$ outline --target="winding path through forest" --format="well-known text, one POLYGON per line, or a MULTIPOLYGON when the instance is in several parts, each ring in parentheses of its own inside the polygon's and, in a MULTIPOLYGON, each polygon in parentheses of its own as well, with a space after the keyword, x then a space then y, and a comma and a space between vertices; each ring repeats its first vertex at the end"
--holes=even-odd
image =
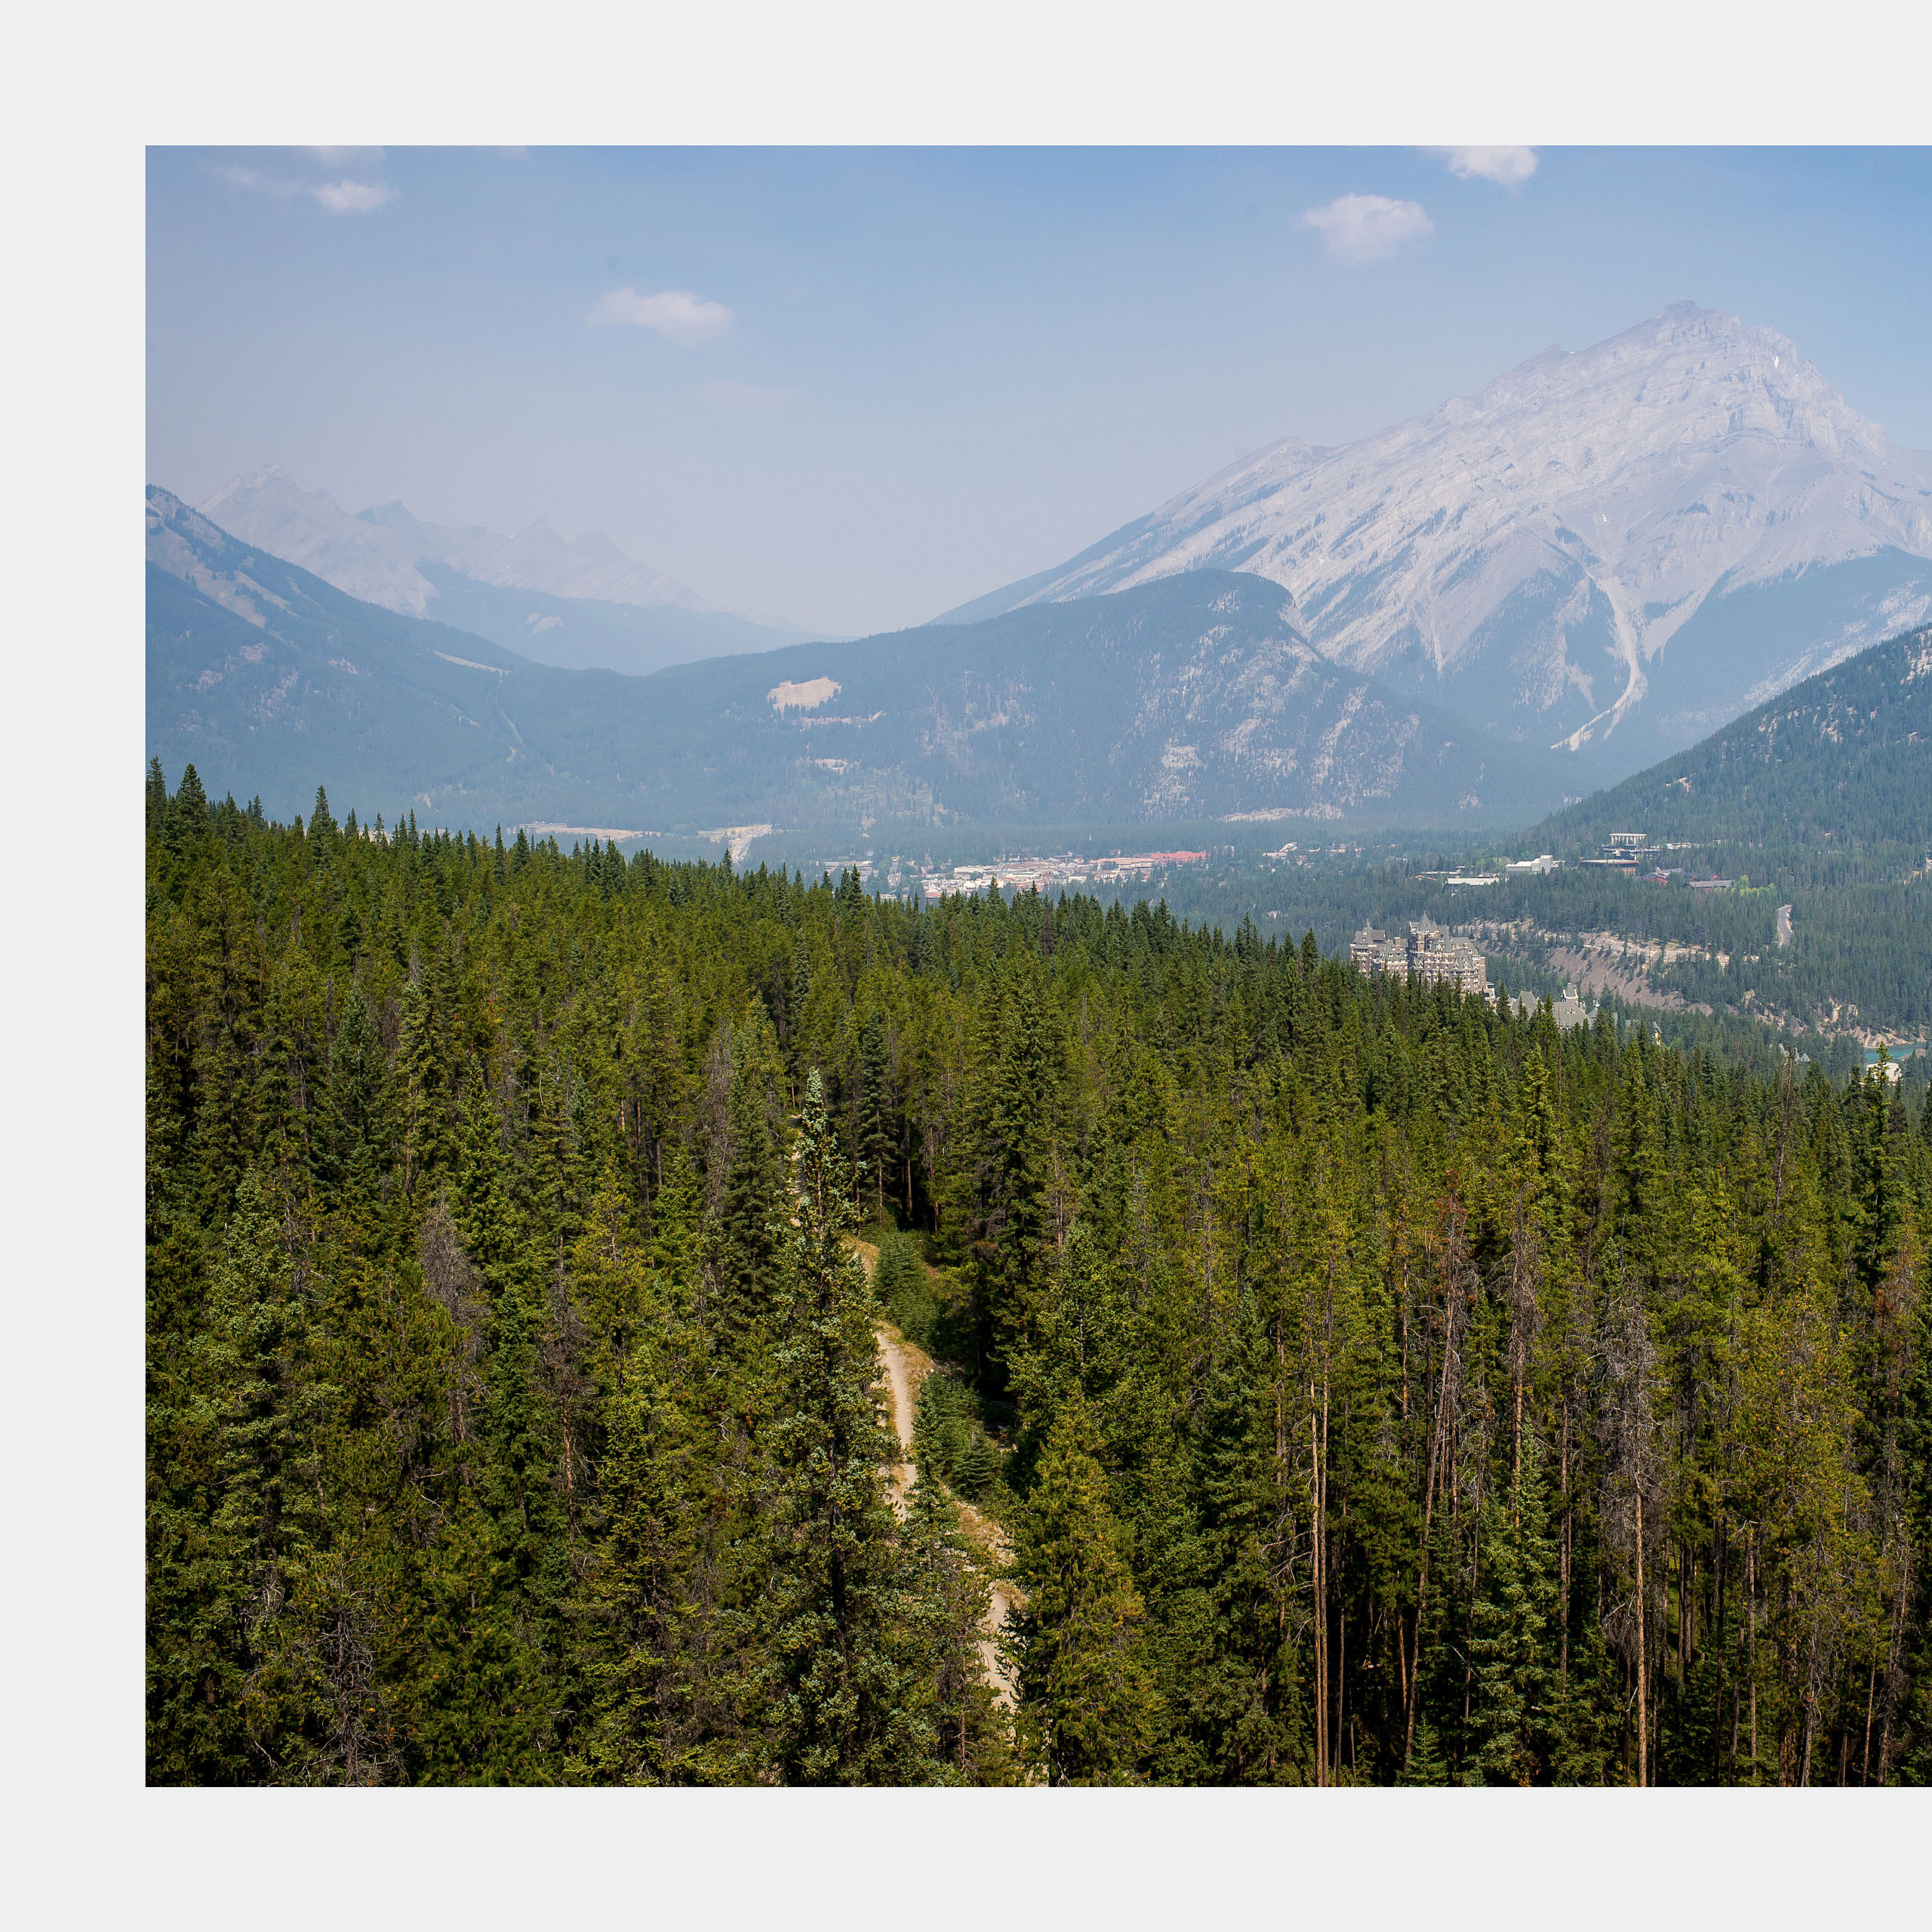
MULTIPOLYGON (((962 1526, 989 1575, 989 1601, 979 1647, 986 1677, 1001 1703, 1011 1711, 1016 1703, 1014 1687, 998 1647, 998 1638, 1011 1620, 1015 1598, 1003 1575, 1011 1562, 1011 1544, 1003 1529, 964 1499, 955 1499, 962 1526)), ((916 1398, 919 1384, 935 1367, 931 1358, 888 1324, 881 1323, 875 1331, 894 1430, 900 1446, 900 1457, 888 1473, 893 1505, 903 1515, 908 1506, 914 1476, 912 1456, 916 1398)), ((875 1244, 854 1240, 869 1275, 878 1261, 875 1244)))
POLYGON ((902 1452, 888 1473, 895 1505, 903 1515, 908 1503, 913 1476, 912 1450, 915 1425, 915 1370, 908 1357, 906 1345, 897 1340, 891 1329, 882 1326, 875 1331, 887 1383, 891 1420, 902 1452))

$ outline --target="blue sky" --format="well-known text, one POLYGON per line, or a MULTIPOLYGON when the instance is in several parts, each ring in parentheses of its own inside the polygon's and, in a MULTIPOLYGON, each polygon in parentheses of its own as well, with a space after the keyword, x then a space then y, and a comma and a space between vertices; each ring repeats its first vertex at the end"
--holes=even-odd
POLYGON ((1932 448, 1925 316, 1932 312, 1932 152, 1539 149, 1471 150, 151 150, 148 169, 148 477, 195 498, 244 469, 276 461, 352 509, 399 498, 423 517, 512 529, 543 515, 571 534, 595 526, 724 607, 848 634, 910 623, 1064 557, 1245 452, 1289 433, 1319 443, 1349 440, 1468 391, 1553 343, 1580 348, 1685 297, 1783 331, 1863 412, 1909 446, 1932 448))

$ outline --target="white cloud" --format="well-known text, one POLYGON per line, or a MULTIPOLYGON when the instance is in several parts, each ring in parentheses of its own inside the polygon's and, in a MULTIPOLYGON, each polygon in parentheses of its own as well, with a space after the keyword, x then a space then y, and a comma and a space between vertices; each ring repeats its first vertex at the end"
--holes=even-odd
POLYGON ((383 184, 345 179, 337 183, 314 186, 307 190, 323 208, 334 213, 367 213, 397 198, 395 190, 383 184))
POLYGON ((1358 266, 1382 259, 1432 232, 1432 225, 1420 205, 1376 195, 1343 195, 1325 207, 1309 210, 1302 218, 1303 226, 1320 232, 1328 254, 1340 261, 1358 266))
POLYGON ((335 214, 368 212, 397 198, 397 191, 381 183, 347 179, 318 184, 266 176, 245 167, 229 164, 213 171, 235 188, 262 193, 282 202, 299 195, 308 195, 325 209, 335 214))
POLYGON ((1481 178, 1513 189, 1520 187, 1537 170, 1539 158, 1533 147, 1497 146, 1429 148, 1424 151, 1444 162, 1452 172, 1463 180, 1481 178))
POLYGON ((688 290, 670 290, 645 296, 626 287, 605 294, 592 308, 586 319, 591 326, 633 326, 652 329, 671 341, 686 346, 703 342, 728 331, 734 320, 733 312, 720 303, 702 300, 688 290))
POLYGON ((333 169, 379 168, 384 158, 384 150, 380 147, 346 146, 309 146, 306 151, 316 158, 325 168, 333 169))
POLYGON ((262 176, 253 170, 235 165, 226 165, 215 171, 220 177, 235 187, 263 192, 282 200, 303 191, 299 183, 275 180, 262 176))

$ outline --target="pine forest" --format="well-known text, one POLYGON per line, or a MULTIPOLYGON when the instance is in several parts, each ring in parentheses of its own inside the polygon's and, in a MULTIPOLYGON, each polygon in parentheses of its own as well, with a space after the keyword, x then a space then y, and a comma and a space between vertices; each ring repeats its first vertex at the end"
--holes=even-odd
POLYGON ((1896 1785, 1932 1782, 1932 1111, 1887 1078, 1673 1049, 1607 1011, 1587 1029, 1356 969, 1306 939, 1178 924, 1164 906, 991 894, 912 906, 838 879, 448 833, 314 811, 286 826, 152 767, 146 793, 146 1775, 150 1783, 1896 1785), (915 1367, 909 1444, 895 1427, 891 1362, 915 1367))

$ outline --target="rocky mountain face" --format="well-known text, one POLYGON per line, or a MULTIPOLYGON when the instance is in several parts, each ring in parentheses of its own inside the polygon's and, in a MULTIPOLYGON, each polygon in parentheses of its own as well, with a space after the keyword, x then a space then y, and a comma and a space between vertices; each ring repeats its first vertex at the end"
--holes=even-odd
POLYGON ((758 657, 676 667, 651 681, 715 721, 716 755, 764 758, 818 774, 857 800, 880 785, 879 802, 856 806, 860 816, 888 815, 895 787, 939 817, 1007 824, 1319 820, 1463 823, 1518 819, 1537 798, 1558 801, 1576 776, 1565 760, 1500 741, 1324 659, 1307 643, 1292 601, 1278 586, 1231 573, 1206 571, 1103 598, 1029 608, 974 626, 931 626, 839 645, 804 645, 758 657))
POLYGON ((1559 803, 1576 781, 1574 761, 1495 739, 1325 659, 1308 644, 1290 596, 1260 578, 1205 570, 1113 595, 1027 608, 990 621, 684 663, 642 678, 543 666, 479 637, 359 601, 224 531, 164 491, 149 489, 148 745, 171 773, 192 758, 212 792, 255 794, 282 817, 306 808, 318 783, 364 813, 413 805, 428 822, 456 826, 552 823, 669 832, 752 821, 800 826, 1288 822, 1521 824, 1559 803))
POLYGON ((1201 568, 1247 572, 1288 589, 1318 651, 1412 697, 1427 697, 1517 742, 1592 752, 1612 770, 1629 771, 1690 743, 1790 684, 1932 615, 1932 457, 1894 445, 1880 427, 1859 417, 1782 336, 1684 303, 1607 341, 1572 355, 1553 347, 1479 391, 1358 443, 1325 449, 1287 438, 1190 489, 1063 565, 947 614, 952 622, 1125 589, 1201 568))
POLYGON ((642 675, 667 663, 729 652, 769 648, 805 635, 716 611, 673 577, 629 558, 601 531, 568 541, 541 519, 516 535, 425 522, 397 502, 349 514, 325 491, 304 491, 286 469, 274 465, 232 481, 198 506, 210 521, 242 541, 300 567, 356 598, 398 613, 455 623, 540 661, 566 668, 605 667, 642 675))

